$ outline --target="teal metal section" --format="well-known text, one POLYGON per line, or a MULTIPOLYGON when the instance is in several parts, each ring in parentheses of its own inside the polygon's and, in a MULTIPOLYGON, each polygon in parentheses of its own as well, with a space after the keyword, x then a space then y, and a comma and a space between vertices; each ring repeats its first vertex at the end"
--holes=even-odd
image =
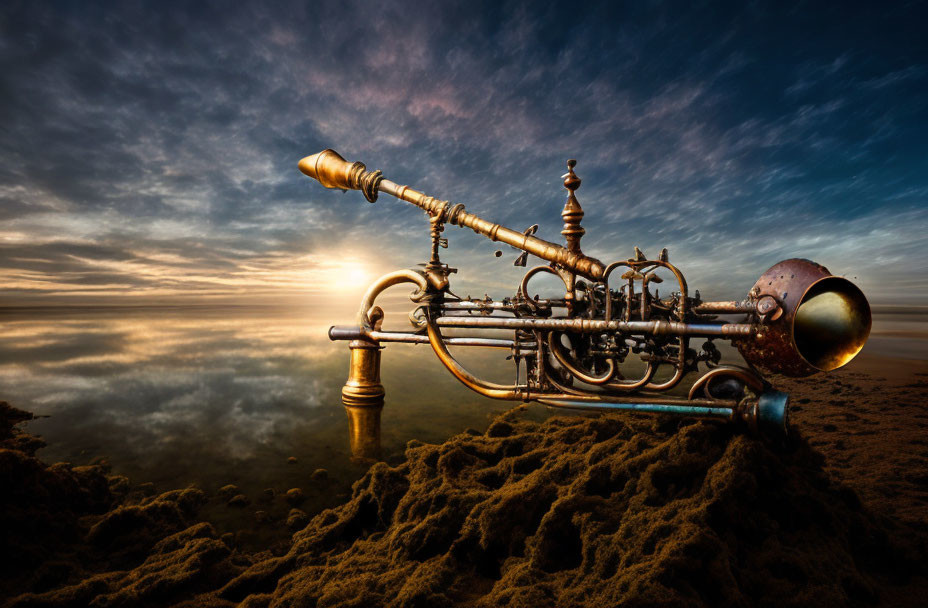
POLYGON ((729 420, 733 420, 733 409, 728 407, 715 407, 680 405, 642 403, 586 402, 563 400, 549 400, 545 399, 538 402, 551 406, 582 410, 605 411, 630 411, 646 413, 660 413, 704 417, 719 418, 729 420))
POLYGON ((773 434, 786 435, 788 431, 789 409, 789 394, 778 391, 769 391, 760 395, 757 406, 757 423, 759 431, 773 434))

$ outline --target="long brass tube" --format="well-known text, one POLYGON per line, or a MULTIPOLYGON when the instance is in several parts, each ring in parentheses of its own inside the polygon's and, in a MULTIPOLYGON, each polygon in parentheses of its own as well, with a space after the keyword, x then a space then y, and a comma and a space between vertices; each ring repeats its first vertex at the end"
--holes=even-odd
POLYGON ((693 312, 700 314, 725 314, 754 313, 757 309, 756 301, 746 300, 744 301, 729 301, 703 302, 693 307, 693 312))
MULTIPOLYGON (((328 332, 329 340, 336 341, 367 340, 378 342, 422 344, 429 344, 429 338, 425 335, 405 332, 372 330, 366 331, 359 326, 331 326, 328 332)), ((535 343, 525 341, 517 343, 513 340, 489 338, 465 337, 444 337, 444 342, 450 346, 470 346, 511 349, 517 347, 522 350, 535 350, 535 343)))
MULTIPOLYGON (((458 212, 449 214, 448 220, 451 224, 470 228, 475 232, 483 235, 494 241, 502 242, 530 253, 542 259, 556 263, 594 281, 600 280, 605 268, 602 262, 579 253, 570 252, 567 248, 533 236, 505 227, 500 224, 488 221, 474 214, 464 211, 462 205, 458 212)), ((406 186, 396 184, 389 180, 384 179, 379 186, 379 190, 417 206, 431 214, 440 213, 446 209, 453 209, 450 202, 433 198, 406 186)))
POLYGON ((640 321, 609 321, 589 319, 546 319, 530 318, 442 316, 434 320, 436 324, 443 327, 468 327, 472 328, 571 331, 583 333, 612 332, 634 333, 657 335, 669 335, 717 337, 743 337, 753 335, 754 326, 747 324, 728 323, 722 324, 696 324, 662 320, 640 321))
POLYGON ((381 177, 379 172, 366 171, 364 164, 359 162, 350 163, 333 150, 329 149, 307 157, 298 162, 301 172, 318 181, 327 188, 362 190, 367 198, 372 201, 376 199, 378 190, 417 206, 432 215, 442 215, 447 223, 469 228, 493 241, 502 242, 564 267, 591 280, 600 281, 606 266, 600 261, 582 254, 571 252, 567 248, 486 220, 474 214, 464 211, 463 205, 453 205, 449 202, 431 197, 406 186, 397 184, 381 177))

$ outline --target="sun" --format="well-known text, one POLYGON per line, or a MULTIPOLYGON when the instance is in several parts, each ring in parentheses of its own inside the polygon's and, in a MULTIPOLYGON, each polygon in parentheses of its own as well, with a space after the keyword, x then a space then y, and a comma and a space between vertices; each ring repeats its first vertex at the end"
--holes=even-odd
POLYGON ((330 271, 330 284, 333 289, 342 292, 353 292, 362 291, 370 281, 371 277, 370 271, 363 263, 352 261, 338 262, 330 271))

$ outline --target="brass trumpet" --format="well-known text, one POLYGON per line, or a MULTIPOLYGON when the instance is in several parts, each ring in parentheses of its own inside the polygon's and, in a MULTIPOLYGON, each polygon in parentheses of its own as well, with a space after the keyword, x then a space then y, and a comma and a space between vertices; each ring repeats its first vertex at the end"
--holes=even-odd
POLYGON ((356 326, 334 326, 329 329, 329 339, 350 341, 350 373, 341 395, 347 408, 382 407, 385 393, 379 373, 382 344, 390 342, 429 343, 442 364, 467 387, 489 398, 538 402, 555 407, 664 413, 729 420, 753 431, 783 435, 788 429, 788 394, 774 390, 758 369, 797 377, 837 369, 853 359, 867 341, 871 324, 870 308, 864 294, 851 282, 810 261, 794 258, 778 263, 762 275, 743 301, 703 301, 698 291, 692 295, 681 271, 669 261, 666 248, 651 260, 636 247, 634 257, 606 264, 581 252, 583 210, 575 194, 581 182, 574 170, 577 162, 569 159, 563 185, 569 193, 562 214, 566 247, 535 237, 537 225, 521 233, 467 212, 464 206, 435 198, 389 180, 359 162, 350 163, 330 148, 299 161, 300 170, 327 188, 360 190, 372 204, 382 192, 422 208, 430 219, 431 255, 423 269, 391 272, 374 282, 363 296, 356 326), (527 270, 514 294, 500 300, 457 297, 448 286, 453 269, 440 260, 439 249, 448 245, 442 234, 447 224, 470 228, 480 234, 523 251, 515 265, 524 267, 529 253, 548 263, 527 270), (515 366, 515 382, 508 386, 485 381, 468 372, 449 352, 449 345, 508 349, 515 366), (410 332, 382 331, 383 311, 374 303, 382 291, 401 282, 414 284, 410 332), (529 297, 529 280, 543 272, 558 277, 565 287, 562 297, 529 297), (747 365, 723 365, 714 339, 731 340, 747 365), (651 288, 663 281, 657 271, 671 274, 676 288, 664 298, 651 288), (621 368, 631 354, 643 361, 644 372, 628 378, 621 368), (445 327, 474 330, 474 336, 444 337, 445 327), (479 330, 509 330, 512 338, 483 337, 479 330), (720 315, 742 315, 738 323, 719 319, 720 315), (698 352, 690 343, 703 340, 698 352))

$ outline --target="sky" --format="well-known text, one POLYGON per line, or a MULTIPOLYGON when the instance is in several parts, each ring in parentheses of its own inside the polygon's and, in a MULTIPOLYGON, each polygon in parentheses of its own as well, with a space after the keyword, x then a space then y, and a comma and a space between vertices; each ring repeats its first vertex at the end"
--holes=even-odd
MULTIPOLYGON (((332 294, 357 293, 378 274, 428 261, 428 221, 422 211, 384 195, 372 206, 359 194, 326 190, 297 171, 298 159, 326 148, 436 197, 466 204, 468 211, 519 230, 538 222, 540 237, 560 243, 566 159, 577 158, 586 253, 607 262, 631 257, 635 245, 654 257, 663 247, 705 299, 740 298, 769 266, 792 256, 812 259, 857 282, 875 305, 920 304, 928 297, 928 43, 923 33, 928 11, 922 3, 751 3, 263 2, 51 2, 6 0, 0 17, 0 305, 166 302, 315 302, 332 294)), ((467 230, 448 226, 443 260, 460 269, 451 286, 459 295, 511 295, 523 271, 511 265, 517 254, 467 230)))

